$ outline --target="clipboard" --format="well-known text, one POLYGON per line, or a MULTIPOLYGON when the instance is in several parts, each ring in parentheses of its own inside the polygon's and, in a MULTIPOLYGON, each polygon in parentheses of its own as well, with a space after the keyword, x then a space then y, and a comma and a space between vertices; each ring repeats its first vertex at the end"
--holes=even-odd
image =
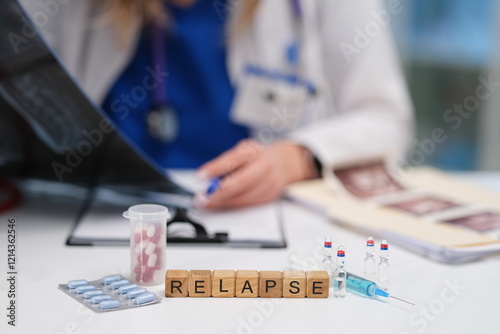
POLYGON ((178 204, 172 205, 166 204, 170 194, 156 194, 147 198, 140 198, 126 197, 122 194, 118 194, 112 200, 119 200, 119 203, 110 201, 109 190, 99 188, 90 203, 81 212, 66 242, 67 246, 128 246, 130 233, 128 220, 122 217, 122 214, 129 206, 145 202, 166 205, 173 214, 167 225, 167 241, 168 245, 191 246, 209 246, 259 248, 286 248, 286 243, 283 226, 282 202, 280 201, 253 207, 233 210, 217 211, 204 211, 181 205, 179 199, 173 200, 178 204), (104 195, 108 200, 103 200, 104 195))

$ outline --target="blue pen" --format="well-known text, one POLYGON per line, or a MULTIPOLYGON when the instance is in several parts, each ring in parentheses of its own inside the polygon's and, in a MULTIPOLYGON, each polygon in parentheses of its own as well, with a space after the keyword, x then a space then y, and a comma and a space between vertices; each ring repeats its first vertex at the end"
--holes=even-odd
POLYGON ((207 188, 206 192, 206 196, 210 196, 214 194, 220 187, 220 184, 222 180, 222 177, 216 177, 211 180, 209 185, 207 188))

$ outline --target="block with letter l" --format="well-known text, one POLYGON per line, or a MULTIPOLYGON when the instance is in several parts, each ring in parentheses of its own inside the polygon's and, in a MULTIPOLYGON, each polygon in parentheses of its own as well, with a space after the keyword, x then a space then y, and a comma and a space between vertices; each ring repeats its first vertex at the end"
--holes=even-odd
POLYGON ((212 296, 217 298, 226 297, 226 298, 231 297, 235 297, 235 270, 214 270, 212 274, 212 296))

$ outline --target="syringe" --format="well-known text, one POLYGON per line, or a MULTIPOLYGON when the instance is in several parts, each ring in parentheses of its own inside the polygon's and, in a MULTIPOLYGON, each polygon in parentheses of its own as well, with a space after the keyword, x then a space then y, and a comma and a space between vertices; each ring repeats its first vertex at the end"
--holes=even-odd
POLYGON ((378 296, 395 299, 415 306, 415 304, 393 296, 387 292, 379 288, 375 282, 368 280, 348 272, 347 275, 347 289, 354 292, 367 297, 378 296))

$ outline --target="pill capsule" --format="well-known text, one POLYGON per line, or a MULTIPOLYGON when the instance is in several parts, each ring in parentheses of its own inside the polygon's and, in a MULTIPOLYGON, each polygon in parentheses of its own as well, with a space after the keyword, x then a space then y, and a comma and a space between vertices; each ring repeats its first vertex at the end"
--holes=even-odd
POLYGON ((163 230, 162 226, 157 226, 156 229, 155 234, 151 237, 150 241, 156 244, 159 244, 159 241, 162 240, 164 244, 165 240, 164 229, 163 230), (163 237, 163 239, 161 238, 163 237))
POLYGON ((146 293, 145 293, 136 297, 134 302, 135 302, 136 305, 142 305, 146 303, 151 302, 155 300, 155 294, 150 292, 146 293))
POLYGON ((120 275, 109 275, 111 276, 107 276, 102 279, 102 283, 105 285, 107 285, 111 284, 111 283, 122 279, 122 276, 120 275))
POLYGON ((76 287, 74 290, 77 294, 81 294, 87 291, 96 290, 96 287, 93 285, 83 285, 76 287))
POLYGON ((156 231, 156 227, 155 224, 149 224, 147 228, 147 236, 150 238, 154 236, 156 231))
POLYGON ((137 256, 137 260, 140 265, 146 265, 149 258, 149 255, 145 254, 145 253, 143 250, 142 253, 137 256))
POLYGON ((155 252, 155 253, 157 256, 156 262, 155 265, 155 269, 158 270, 162 269, 163 261, 163 256, 160 250, 159 252, 155 252))
POLYGON ((105 309, 115 309, 120 307, 121 302, 119 300, 113 299, 109 299, 111 300, 105 300, 99 303, 99 308, 104 310, 105 309))
POLYGON ((90 302, 93 304, 98 304, 102 302, 103 301, 112 299, 112 296, 103 294, 101 295, 97 295, 90 298, 90 302))
POLYGON ((151 243, 151 241, 147 239, 148 240, 144 240, 140 243, 141 245, 142 249, 146 249, 151 243))
POLYGON ((105 293, 101 290, 91 290, 83 293, 82 296, 85 299, 89 299, 95 296, 104 294, 105 293))
POLYGON ((149 258, 147 263, 147 267, 156 267, 157 257, 157 256, 154 252, 149 258))
POLYGON ((143 270, 141 265, 140 264, 139 262, 134 269, 134 273, 137 275, 141 274, 142 270, 143 270))
POLYGON ((146 267, 145 271, 141 273, 142 275, 142 280, 144 283, 148 283, 152 281, 153 275, 155 270, 154 267, 146 267))
POLYGON ((148 254, 146 255, 151 256, 154 252, 157 246, 157 245, 151 242, 152 243, 149 243, 147 247, 145 249, 145 254, 148 254))
POLYGON ((109 286, 111 289, 115 290, 123 286, 130 284, 130 281, 125 279, 121 279, 123 280, 120 280, 110 283, 109 286))
POLYGON ((118 293, 123 294, 124 294, 137 288, 138 287, 137 284, 127 284, 129 285, 125 285, 117 289, 118 293))
POLYGON ((73 289, 79 286, 86 285, 88 285, 88 281, 86 280, 72 280, 67 283, 67 287, 70 289, 73 289))
POLYGON ((161 234, 158 234, 158 233, 154 235, 151 239, 151 243, 158 244, 159 244, 160 238, 161 238, 161 234))
POLYGON ((143 294, 147 292, 147 290, 143 288, 138 288, 130 291, 126 293, 127 298, 132 299, 136 298, 138 296, 143 294))
POLYGON ((148 238, 147 233, 147 231, 142 229, 139 225, 137 226, 136 226, 134 234, 134 240, 136 243, 140 241, 140 240, 144 240, 148 238))

